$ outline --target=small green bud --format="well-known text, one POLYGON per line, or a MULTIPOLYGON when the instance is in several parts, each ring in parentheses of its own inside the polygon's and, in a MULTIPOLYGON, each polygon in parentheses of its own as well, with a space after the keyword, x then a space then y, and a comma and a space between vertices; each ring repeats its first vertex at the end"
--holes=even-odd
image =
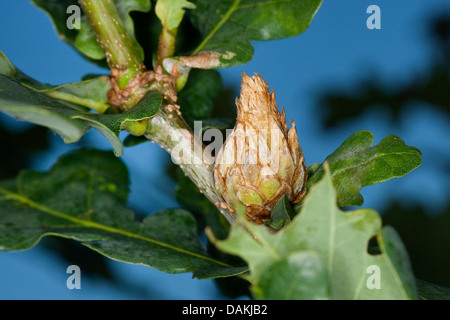
POLYGON ((147 130, 148 126, 148 119, 143 119, 145 120, 133 121, 126 121, 122 127, 132 135, 137 136, 141 136, 145 134, 147 130))

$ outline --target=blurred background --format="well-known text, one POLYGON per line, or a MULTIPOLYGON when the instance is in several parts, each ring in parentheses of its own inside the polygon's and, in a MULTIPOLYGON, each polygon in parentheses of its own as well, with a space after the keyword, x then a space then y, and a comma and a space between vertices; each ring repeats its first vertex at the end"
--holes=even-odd
MULTIPOLYGON (((321 162, 349 136, 359 130, 369 130, 375 135, 375 145, 387 134, 398 135, 409 145, 419 148, 423 154, 423 164, 407 176, 363 189, 364 206, 376 209, 382 216, 384 224, 393 225, 399 232, 409 252, 415 276, 420 279, 450 287, 450 2, 446 0, 425 1, 421 0, 344 0, 338 1, 324 1, 310 27, 298 37, 266 42, 254 42, 255 55, 252 61, 246 65, 220 70, 223 80, 223 92, 217 102, 233 105, 239 90, 242 73, 259 73, 276 92, 278 105, 286 108, 287 117, 295 121, 307 164, 321 162), (381 29, 367 29, 366 22, 370 15, 365 12, 372 3, 381 8, 381 29)), ((126 264, 109 260, 69 240, 46 238, 36 247, 25 252, 0 253, 0 299, 226 299, 214 280, 193 280, 190 274, 169 275, 147 267, 126 264), (81 267, 81 290, 68 290, 66 269, 72 263, 81 267)), ((8 1, 0 0, 0 48, 16 67, 37 80, 54 85, 79 81, 85 74, 107 74, 106 70, 84 60, 68 45, 59 40, 47 15, 25 0, 8 1)), ((19 122, 4 114, 0 114, 0 179, 14 177, 23 167, 47 171, 60 156, 73 149, 88 146, 110 151, 110 144, 96 131, 89 132, 78 144, 65 145, 60 138, 44 129, 19 122)), ((137 213, 145 215, 166 208, 179 206, 174 196, 175 181, 166 173, 171 157, 155 144, 147 143, 125 149, 124 159, 130 171, 131 189, 129 204, 137 213)))

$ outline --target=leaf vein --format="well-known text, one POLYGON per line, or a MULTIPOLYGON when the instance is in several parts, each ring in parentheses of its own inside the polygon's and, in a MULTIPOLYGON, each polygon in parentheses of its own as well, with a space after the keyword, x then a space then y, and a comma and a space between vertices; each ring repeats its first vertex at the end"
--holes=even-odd
POLYGON ((239 5, 241 0, 235 0, 229 9, 223 16, 221 19, 199 45, 194 51, 191 55, 196 55, 207 43, 227 21, 232 15, 235 12, 239 5))
POLYGON ((0 188, 0 192, 6 195, 10 200, 14 200, 22 203, 26 203, 28 206, 45 213, 67 220, 73 223, 84 227, 97 229, 111 233, 137 239, 151 243, 158 246, 173 250, 177 252, 195 257, 204 260, 212 262, 225 267, 233 267, 227 264, 209 257, 178 247, 150 238, 125 230, 101 224, 93 221, 89 221, 77 218, 56 210, 47 207, 35 202, 28 198, 19 194, 0 188))

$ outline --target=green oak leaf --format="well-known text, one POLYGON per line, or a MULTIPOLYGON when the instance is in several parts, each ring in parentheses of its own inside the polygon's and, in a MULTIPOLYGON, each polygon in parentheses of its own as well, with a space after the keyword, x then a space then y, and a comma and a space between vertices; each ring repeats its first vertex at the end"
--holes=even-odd
POLYGON ((286 227, 275 233, 269 231, 266 227, 253 224, 246 220, 239 220, 232 226, 229 237, 222 241, 214 239, 216 246, 225 252, 239 256, 247 262, 250 272, 248 278, 255 297, 260 298, 283 299, 291 296, 286 291, 287 280, 283 273, 276 272, 282 270, 291 275, 292 286, 287 287, 293 298, 313 299, 318 298, 343 299, 416 299, 415 280, 410 267, 407 253, 400 239, 394 230, 389 227, 382 228, 381 220, 377 212, 368 209, 346 212, 340 210, 336 205, 336 194, 328 168, 325 164, 325 173, 322 179, 314 185, 306 197, 301 211, 286 227), (376 255, 368 253, 368 241, 376 236, 381 253, 376 255), (374 279, 374 269, 378 271, 380 289, 372 286, 374 279), (299 259, 301 254, 310 254, 303 259, 299 259), (296 270, 295 265, 299 268, 305 270, 296 270))
MULTIPOLYGON (((94 34, 84 14, 81 17, 81 25, 80 29, 69 29, 67 26, 67 20, 71 14, 67 12, 67 8, 72 5, 80 6, 76 0, 31 0, 35 5, 45 11, 51 19, 55 28, 61 39, 69 44, 84 56, 94 60, 104 60, 105 57, 103 51, 97 42, 94 34)), ((130 15, 132 11, 148 12, 151 8, 151 0, 114 0, 120 16, 128 33, 128 35, 135 45, 143 60, 144 53, 142 48, 136 39, 135 34, 134 23, 130 15)))
MULTIPOLYGON (((417 148, 405 145, 402 139, 393 135, 388 135, 377 145, 372 147, 374 141, 373 134, 368 131, 358 131, 345 140, 335 151, 326 158, 324 162, 328 163, 330 167, 332 180, 337 193, 337 202, 339 206, 359 206, 363 204, 363 198, 359 192, 361 188, 383 182, 392 178, 403 176, 415 169, 421 164, 421 152, 417 148)), ((314 184, 321 180, 325 172, 324 165, 313 164, 309 170, 309 176, 307 184, 307 189, 311 188, 314 184)))
POLYGON ((288 224, 295 215, 295 213, 289 201, 284 194, 277 203, 273 209, 271 213, 271 217, 270 221, 268 225, 272 228, 276 230, 280 229, 284 226, 288 224))
POLYGON ((4 54, 0 50, 0 73, 18 81, 24 86, 30 89, 56 99, 64 103, 69 103, 71 107, 81 111, 87 111, 86 108, 94 110, 100 113, 104 112, 110 107, 108 99, 107 93, 111 88, 109 77, 103 76, 94 77, 87 80, 55 86, 44 84, 30 77, 14 66, 4 54))
MULTIPOLYGON (((19 120, 23 120, 47 127, 61 136, 65 143, 72 143, 77 141, 92 127, 96 129, 109 140, 114 149, 114 153, 118 156, 123 155, 123 145, 119 138, 119 134, 120 130, 125 129, 128 122, 147 120, 152 117, 157 113, 162 102, 162 96, 156 92, 150 92, 133 108, 121 114, 96 114, 83 111, 68 105, 59 100, 53 98, 24 86, 17 81, 4 75, 0 74, 0 110, 14 117, 19 120)), ((75 90, 73 86, 71 90, 75 90)))
POLYGON ((155 7, 155 11, 157 16, 160 20, 163 26, 172 32, 177 29, 180 24, 182 20, 184 15, 185 9, 195 9, 195 5, 189 1, 183 0, 158 0, 155 7))
POLYGON ((71 118, 75 115, 80 112, 60 102, 45 95, 36 92, 23 86, 18 82, 4 75, 0 74, 0 110, 14 117, 19 120, 23 120, 47 127, 61 136, 65 143, 72 143, 78 141, 87 131, 89 127, 84 121, 71 118))
POLYGON ((133 212, 126 208, 129 182, 127 168, 120 159, 105 151, 83 149, 62 157, 48 172, 22 171, 17 178, 0 182, 0 249, 4 251, 26 250, 36 245, 45 236, 57 236, 80 241, 86 246, 114 260, 153 267, 168 273, 192 272, 194 276, 211 277, 219 277, 233 275, 246 270, 241 268, 234 268, 207 255, 205 250, 198 237, 194 218, 187 211, 180 209, 168 209, 148 216, 141 222, 135 220, 133 212))
POLYGON ((48 89, 37 91, 60 101, 71 103, 71 105, 76 104, 95 111, 98 113, 103 114, 110 106, 107 94, 111 87, 110 81, 108 76, 101 76, 79 82, 69 83, 53 87, 48 89))
POLYGON ((193 52, 194 55, 203 52, 213 52, 219 56, 218 62, 213 63, 210 67, 227 67, 247 63, 253 57, 253 48, 250 42, 256 40, 270 40, 296 36, 307 29, 323 0, 274 0, 270 1, 264 0, 227 0, 221 1, 197 0, 193 2, 197 9, 187 12, 193 24, 200 32, 203 37, 202 41, 193 52))
POLYGON ((316 253, 300 251, 294 252, 282 258, 268 267, 262 276, 258 284, 254 289, 255 294, 258 299, 273 300, 319 300, 328 299, 328 287, 327 270, 316 253))

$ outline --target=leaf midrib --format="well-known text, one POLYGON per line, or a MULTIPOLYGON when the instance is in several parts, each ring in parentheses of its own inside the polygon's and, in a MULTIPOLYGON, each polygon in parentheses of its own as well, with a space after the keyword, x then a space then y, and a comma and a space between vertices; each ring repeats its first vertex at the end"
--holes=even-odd
MULTIPOLYGON (((236 10, 241 9, 249 8, 255 5, 255 4, 260 5, 269 5, 274 4, 279 5, 281 1, 289 3, 293 2, 292 0, 276 1, 269 1, 254 3, 249 3, 244 5, 240 5, 242 0, 235 0, 228 10, 219 21, 215 26, 207 35, 203 40, 193 52, 192 55, 195 55, 203 49, 203 48, 208 42, 217 32, 230 18, 236 10)), ((245 27, 250 27, 249 25, 245 27)))
POLYGON ((232 267, 232 266, 209 257, 190 251, 147 237, 125 230, 109 226, 92 221, 84 220, 47 207, 40 204, 26 197, 2 188, 0 188, 1 193, 5 194, 5 198, 2 200, 8 199, 17 201, 37 210, 69 221, 87 228, 92 228, 128 237, 137 239, 151 243, 177 252, 192 256, 196 258, 212 262, 225 267, 232 267))
POLYGON ((235 0, 231 6, 221 19, 199 45, 193 52, 192 55, 196 55, 197 53, 203 49, 203 48, 208 42, 216 33, 229 19, 236 10, 237 10, 241 0, 235 0))
POLYGON ((415 150, 411 150, 407 151, 400 152, 384 153, 378 153, 372 156, 371 156, 365 160, 356 164, 333 170, 332 175, 333 176, 347 170, 349 170, 366 165, 370 162, 378 158, 382 158, 386 156, 393 155, 403 155, 405 154, 414 155, 417 153, 413 151, 415 150))

